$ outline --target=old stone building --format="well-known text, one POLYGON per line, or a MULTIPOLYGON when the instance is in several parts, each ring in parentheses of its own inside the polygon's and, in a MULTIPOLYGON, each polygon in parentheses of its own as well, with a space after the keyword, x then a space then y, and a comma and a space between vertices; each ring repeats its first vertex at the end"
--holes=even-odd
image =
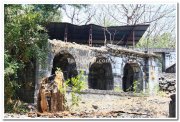
POLYGON ((40 64, 37 69, 37 73, 35 87, 35 92, 34 96, 36 101, 37 92, 41 78, 47 76, 54 74, 56 67, 60 67, 63 72, 65 80, 78 75, 80 71, 84 71, 84 75, 86 76, 86 81, 87 88, 91 89, 108 90, 113 90, 116 88, 121 88, 124 92, 133 91, 139 92, 142 91, 144 92, 148 90, 153 94, 158 83, 158 73, 157 58, 156 54, 139 51, 134 49, 135 44, 137 43, 147 29, 149 25, 115 26, 106 28, 99 26, 91 24, 91 25, 78 26, 66 23, 50 23, 47 27, 49 35, 49 53, 47 59, 47 68, 42 68, 40 64), (138 88, 134 89, 135 82, 138 88))

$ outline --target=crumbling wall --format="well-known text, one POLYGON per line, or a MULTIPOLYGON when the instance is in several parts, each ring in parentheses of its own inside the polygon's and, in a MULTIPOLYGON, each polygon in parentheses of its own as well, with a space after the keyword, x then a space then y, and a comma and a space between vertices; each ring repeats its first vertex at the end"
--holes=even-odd
MULTIPOLYGON (((157 67, 155 57, 154 59, 152 53, 148 59, 146 53, 143 53, 136 51, 134 55, 132 50, 128 53, 128 49, 123 48, 122 50, 127 52, 127 53, 117 54, 112 52, 111 53, 107 47, 91 47, 74 43, 66 43, 59 40, 49 40, 49 47, 48 47, 50 50, 47 59, 47 67, 45 68, 40 67, 37 69, 39 69, 37 73, 39 74, 36 83, 36 91, 39 86, 39 81, 40 81, 42 77, 47 77, 51 75, 52 73, 53 65, 53 61, 56 55, 61 54, 68 54, 72 56, 75 61, 76 67, 79 74, 80 70, 84 71, 84 75, 86 76, 86 87, 90 87, 88 85, 88 77, 91 66, 95 63, 99 57, 102 57, 111 65, 113 77, 112 76, 113 84, 111 83, 109 84, 114 86, 110 87, 106 87, 112 89, 116 87, 123 89, 123 85, 122 81, 124 74, 124 68, 126 64, 130 63, 134 63, 138 65, 139 69, 142 73, 141 74, 136 73, 136 69, 134 69, 135 73, 134 76, 137 74, 140 75, 136 77, 142 77, 142 83, 138 84, 140 88, 141 86, 144 92, 146 88, 147 90, 149 87, 151 91, 154 91, 154 88, 156 83, 157 77, 157 67)), ((105 75, 109 75, 106 73, 112 73, 106 71, 105 75)), ((35 92, 35 96, 37 96, 37 92, 35 92)), ((100 62, 103 63, 105 62, 100 62)))
POLYGON ((161 73, 159 76, 159 86, 160 90, 161 90, 168 93, 175 93, 176 89, 176 74, 174 73, 161 73))

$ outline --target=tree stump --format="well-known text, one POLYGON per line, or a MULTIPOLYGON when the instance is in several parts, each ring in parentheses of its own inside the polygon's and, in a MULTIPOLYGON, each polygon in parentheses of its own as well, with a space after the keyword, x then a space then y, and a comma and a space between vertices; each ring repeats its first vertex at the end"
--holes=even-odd
POLYGON ((63 73, 61 71, 57 71, 54 73, 56 74, 49 77, 45 78, 41 81, 39 91, 37 104, 37 108, 38 112, 44 113, 51 112, 55 112, 64 111, 65 109, 65 94, 62 92, 61 91, 62 89, 65 90, 64 83, 63 73))

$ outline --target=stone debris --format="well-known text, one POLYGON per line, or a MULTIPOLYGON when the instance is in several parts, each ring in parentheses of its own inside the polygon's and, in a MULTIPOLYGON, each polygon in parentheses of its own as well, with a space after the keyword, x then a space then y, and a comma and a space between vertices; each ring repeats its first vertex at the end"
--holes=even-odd
POLYGON ((170 93, 175 93, 176 89, 175 84, 176 86, 176 78, 175 73, 164 73, 160 74, 159 80, 159 84, 160 90, 170 93))
POLYGON ((77 49, 86 50, 87 51, 92 50, 100 52, 104 52, 107 53, 107 51, 105 47, 103 46, 99 48, 100 47, 92 47, 85 45, 75 44, 77 43, 64 42, 60 40, 49 40, 49 42, 51 45, 52 46, 53 46, 55 50, 54 49, 55 52, 59 50, 61 48, 77 49))
POLYGON ((98 106, 97 105, 93 105, 91 106, 95 109, 98 109, 98 106))

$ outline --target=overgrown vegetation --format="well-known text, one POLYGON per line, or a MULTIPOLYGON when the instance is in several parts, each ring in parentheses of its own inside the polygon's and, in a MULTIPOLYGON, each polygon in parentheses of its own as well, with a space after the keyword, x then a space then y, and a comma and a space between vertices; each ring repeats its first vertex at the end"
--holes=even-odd
MULTIPOLYGON (((4 90, 5 95, 5 112, 9 112, 12 110, 6 109, 7 107, 12 108, 8 106, 13 106, 15 102, 12 100, 18 100, 18 97, 15 91, 21 87, 19 86, 24 87, 23 85, 27 81, 23 81, 26 79, 22 79, 22 75, 24 78, 24 73, 22 72, 26 71, 26 65, 33 65, 33 67, 36 65, 35 62, 39 62, 44 68, 45 66, 46 58, 48 49, 47 46, 48 39, 48 35, 45 28, 48 22, 60 22, 62 17, 61 14, 61 8, 65 6, 66 5, 60 4, 24 4, 5 4, 4 7, 4 23, 5 21, 4 27, 5 43, 4 66, 4 76, 5 92, 4 90)), ((86 6, 84 5, 75 5, 77 4, 71 5, 72 4, 66 6, 74 6, 80 9, 80 8, 86 6)))
POLYGON ((5 68, 4 66, 5 71, 5 75, 4 73, 5 80, 4 82, 5 86, 5 112, 7 112, 10 110, 6 108, 12 105, 9 104, 13 104, 16 102, 10 102, 10 101, 19 99, 16 93, 16 89, 19 89, 22 84, 22 82, 17 82, 20 77, 18 76, 22 74, 23 73, 21 73, 26 64, 31 63, 32 59, 34 60, 38 60, 42 62, 44 61, 46 55, 47 49, 47 42, 48 36, 44 27, 45 23, 43 17, 40 12, 35 11, 35 9, 33 5, 20 5, 16 4, 18 5, 5 5, 5 23, 4 28, 5 26, 4 34, 5 32, 5 55, 4 53, 5 61, 4 59, 5 68))

